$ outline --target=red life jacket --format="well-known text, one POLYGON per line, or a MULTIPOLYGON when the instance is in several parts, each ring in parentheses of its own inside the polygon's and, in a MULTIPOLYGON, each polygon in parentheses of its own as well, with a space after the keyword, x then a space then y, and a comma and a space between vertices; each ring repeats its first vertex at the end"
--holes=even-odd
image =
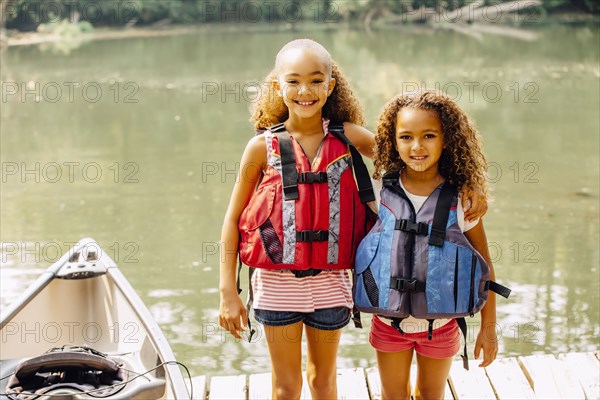
POLYGON ((267 166, 263 178, 242 214, 239 223, 240 240, 239 253, 242 262, 248 266, 275 270, 282 269, 302 270, 315 269, 348 269, 353 267, 355 252, 361 240, 369 230, 374 220, 366 202, 375 200, 368 172, 360 155, 343 133, 343 126, 333 124, 329 127, 326 120, 324 127, 326 133, 312 167, 300 145, 290 136, 282 123, 272 127, 264 133, 267 147, 267 166), (356 181, 353 172, 354 165, 356 181))

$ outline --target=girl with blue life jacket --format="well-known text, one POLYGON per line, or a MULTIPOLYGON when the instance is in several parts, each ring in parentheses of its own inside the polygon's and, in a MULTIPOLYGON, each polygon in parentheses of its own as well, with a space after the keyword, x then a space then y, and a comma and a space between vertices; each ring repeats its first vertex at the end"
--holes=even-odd
POLYGON ((469 221, 459 204, 458 194, 464 187, 479 187, 486 196, 486 161, 481 149, 480 138, 472 123, 455 102, 446 95, 425 91, 395 97, 386 105, 379 118, 376 135, 375 178, 383 178, 378 221, 359 246, 356 257, 354 299, 359 311, 374 313, 369 339, 376 351, 384 399, 410 399, 410 366, 415 351, 417 360, 417 380, 415 391, 417 399, 443 399, 447 377, 454 357, 460 348, 459 320, 467 332, 463 317, 481 311, 481 327, 475 345, 475 358, 483 351, 482 368, 488 365, 495 359, 497 351, 495 291, 507 296, 510 291, 495 282, 482 220, 469 221))
MULTIPOLYGON (((301 343, 304 330, 307 341, 307 381, 313 398, 336 398, 336 358, 341 330, 349 322, 352 308, 352 281, 347 270, 353 267, 356 249, 371 225, 367 203, 374 200, 370 179, 360 154, 372 158, 375 142, 374 135, 363 127, 362 111, 345 78, 325 48, 312 40, 300 39, 286 44, 278 53, 273 71, 267 75, 261 96, 251 117, 259 132, 247 145, 240 164, 240 177, 235 184, 223 225, 221 239, 219 324, 238 339, 249 324, 247 310, 241 299, 236 284, 236 265, 238 256, 252 271, 250 298, 256 320, 264 325, 272 366, 272 398, 277 399, 299 398, 302 386, 301 343)), ((479 205, 468 211, 475 217, 485 211, 487 205, 476 192, 471 198, 479 205)))

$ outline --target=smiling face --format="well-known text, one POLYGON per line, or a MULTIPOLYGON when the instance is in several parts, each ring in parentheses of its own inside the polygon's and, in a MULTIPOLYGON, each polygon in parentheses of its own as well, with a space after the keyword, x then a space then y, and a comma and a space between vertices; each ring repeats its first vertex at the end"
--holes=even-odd
POLYGON ((444 146, 444 141, 442 128, 440 119, 436 111, 414 108, 403 108, 398 113, 396 120, 396 147, 401 159, 406 165, 408 169, 417 172, 438 172, 438 165, 444 146))
POLYGON ((331 78, 331 69, 330 60, 327 60, 315 50, 308 48, 297 48, 288 50, 278 59, 277 72, 277 79, 272 82, 278 94, 283 97, 284 102, 288 108, 290 116, 294 115, 301 118, 310 118, 319 115, 335 85, 335 79, 331 78))

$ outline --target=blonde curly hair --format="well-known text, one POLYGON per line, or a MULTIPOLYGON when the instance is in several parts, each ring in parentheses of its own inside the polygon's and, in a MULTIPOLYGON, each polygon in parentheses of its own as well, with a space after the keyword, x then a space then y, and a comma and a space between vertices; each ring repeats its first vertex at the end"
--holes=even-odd
POLYGON ((478 187, 486 200, 489 194, 487 183, 487 162, 482 150, 482 141, 473 123, 460 108, 457 103, 448 96, 442 93, 433 91, 422 91, 414 93, 399 95, 395 97, 386 104, 378 119, 376 137, 376 143, 377 149, 374 161, 375 169, 374 178, 379 179, 387 172, 406 168, 406 164, 402 161, 396 148, 396 126, 397 116, 402 108, 414 108, 434 111, 438 114, 442 127, 445 146, 438 165, 439 173, 447 181, 457 187, 459 191, 465 188, 472 189, 478 187))
POLYGON ((350 122, 360 125, 364 125, 362 109, 347 80, 337 64, 332 59, 328 51, 321 44, 309 39, 299 39, 287 43, 279 52, 276 59, 276 66, 264 79, 259 99, 251 106, 251 119, 256 129, 262 129, 286 121, 289 116, 287 107, 284 102, 282 97, 278 96, 271 82, 276 79, 279 62, 286 51, 291 49, 308 48, 315 50, 323 58, 331 72, 331 77, 336 80, 336 84, 322 110, 322 117, 338 122, 350 122))

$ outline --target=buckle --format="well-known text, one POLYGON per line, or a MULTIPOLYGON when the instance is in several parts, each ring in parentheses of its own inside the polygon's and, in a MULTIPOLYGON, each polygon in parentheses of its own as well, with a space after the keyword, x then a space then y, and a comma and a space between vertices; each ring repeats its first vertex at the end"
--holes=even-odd
POLYGON ((291 271, 295 276, 297 278, 302 278, 310 276, 315 276, 321 273, 322 271, 323 270, 311 268, 307 270, 291 270, 291 271))
POLYGON ((305 183, 309 184, 316 183, 322 183, 327 182, 328 178, 326 172, 303 172, 298 174, 298 183, 305 183))
POLYGON ((307 231, 296 231, 296 241, 299 242, 315 242, 315 241, 319 242, 328 241, 328 231, 321 230, 315 231, 305 230, 307 231))
POLYGON ((405 292, 414 292, 416 288, 417 282, 416 278, 411 280, 402 280, 401 283, 400 291, 405 292))
POLYGON ((401 230, 403 231, 415 233, 419 235, 427 235, 428 231, 428 225, 421 222, 415 222, 405 219, 396 220, 395 227, 396 230, 401 230))
POLYGON ((424 285, 419 285, 419 281, 416 279, 411 279, 393 278, 393 276, 390 280, 390 288, 397 290, 401 292, 411 292, 424 291, 422 289, 424 285))

